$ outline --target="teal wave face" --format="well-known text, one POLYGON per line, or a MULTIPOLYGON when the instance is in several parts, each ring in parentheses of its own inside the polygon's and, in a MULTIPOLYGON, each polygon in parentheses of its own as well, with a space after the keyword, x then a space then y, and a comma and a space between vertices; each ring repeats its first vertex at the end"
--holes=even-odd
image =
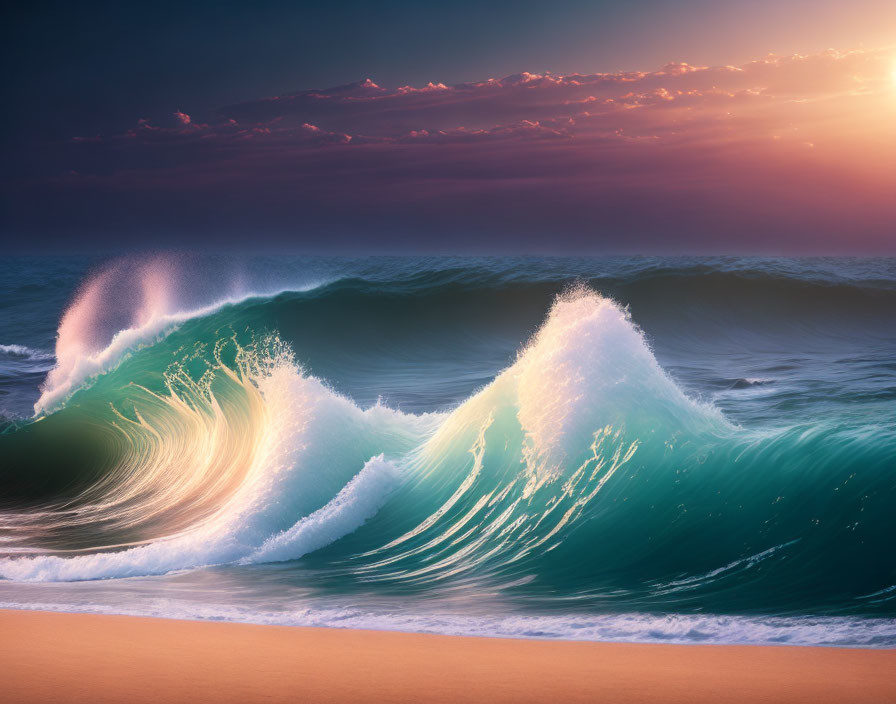
MULTIPOLYGON (((288 579, 322 593, 442 594, 489 593, 529 608, 892 615, 896 569, 889 547, 896 435, 887 395, 850 404, 823 398, 806 418, 799 403, 812 393, 811 384, 795 397, 785 369, 767 392, 758 381, 724 389, 714 405, 685 392, 656 359, 659 354, 683 371, 682 338, 700 346, 715 322, 709 315, 695 325, 683 313, 672 336, 652 337, 653 349, 622 306, 581 285, 558 297, 541 327, 535 322, 562 282, 550 280, 459 285, 446 273, 439 281, 385 286, 348 280, 313 290, 228 304, 144 330, 47 417, 0 437, 0 453, 16 459, 4 473, 5 507, 0 515, 0 577, 17 581, 69 581, 163 574, 218 564, 248 571, 287 560, 288 579), (398 403, 372 404, 377 387, 397 389, 398 403), (527 346, 517 349, 526 329, 537 329, 527 346)), ((746 323, 703 353, 710 371, 731 346, 756 333, 746 323)), ((830 336, 817 317, 803 317, 803 332, 816 344, 830 336)), ((849 290, 860 308, 887 288, 849 290)), ((742 376, 708 373, 704 392, 720 379, 742 376)), ((643 318, 660 320, 669 300, 643 318)), ((763 339, 777 343, 790 339, 787 331, 763 339)))

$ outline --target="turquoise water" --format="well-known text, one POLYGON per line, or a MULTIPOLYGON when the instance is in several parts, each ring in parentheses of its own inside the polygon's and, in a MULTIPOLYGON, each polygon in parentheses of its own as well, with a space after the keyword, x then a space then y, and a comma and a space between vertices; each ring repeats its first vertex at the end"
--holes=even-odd
POLYGON ((614 258, 610 259, 417 258, 349 259, 159 257, 106 263, 56 258, 13 259, 2 280, 5 310, 0 332, 0 406, 7 421, 0 439, 0 603, 16 606, 268 622, 537 637, 718 642, 777 642, 889 646, 896 644, 896 561, 892 548, 896 486, 896 261, 881 259, 614 258))

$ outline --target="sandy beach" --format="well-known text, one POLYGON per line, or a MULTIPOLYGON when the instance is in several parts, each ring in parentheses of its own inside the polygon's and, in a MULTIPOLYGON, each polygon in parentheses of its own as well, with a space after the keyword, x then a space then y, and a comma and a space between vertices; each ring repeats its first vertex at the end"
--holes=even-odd
POLYGON ((0 611, 0 667, 3 671, 2 700, 7 704, 30 702, 195 702, 530 702, 545 701, 586 702, 743 703, 780 702, 816 704, 896 701, 896 651, 802 647, 698 646, 536 641, 184 621, 117 616, 15 611, 0 611))

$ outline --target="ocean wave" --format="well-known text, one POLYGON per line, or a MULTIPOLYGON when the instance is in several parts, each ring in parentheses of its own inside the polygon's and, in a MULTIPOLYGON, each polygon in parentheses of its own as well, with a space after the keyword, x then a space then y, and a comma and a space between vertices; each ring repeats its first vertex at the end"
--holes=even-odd
MULTIPOLYGON (((214 372, 195 382, 177 364, 167 372, 166 395, 138 388, 132 418, 116 410, 115 425, 123 433, 125 451, 114 471, 76 500, 80 507, 60 512, 63 525, 99 524, 133 532, 142 524, 161 525, 163 539, 129 550, 69 558, 46 556, 0 562, 0 576, 25 580, 94 578, 152 573, 239 560, 294 559, 307 552, 307 536, 320 547, 321 530, 333 540, 356 527, 377 509, 383 476, 392 481, 403 471, 422 478, 441 471, 443 465, 466 466, 464 455, 484 449, 484 436, 497 417, 503 431, 516 436, 515 447, 504 461, 511 466, 522 461, 523 471, 512 469, 502 490, 507 505, 487 530, 494 534, 524 520, 522 505, 542 487, 567 482, 559 499, 571 502, 562 512, 555 503, 538 521, 538 530, 522 544, 523 553, 540 547, 577 516, 614 472, 634 455, 639 441, 623 442, 621 423, 635 428, 657 420, 726 426, 719 414, 686 398, 655 362, 641 334, 618 305, 582 288, 559 298, 545 324, 516 362, 490 385, 445 417, 407 415, 378 406, 364 411, 294 364, 291 351, 276 337, 247 348, 236 346, 234 370, 222 361, 223 343, 216 347, 214 372), (420 429, 436 423, 439 429, 425 442, 420 429), (282 527, 283 516, 298 516, 296 525, 282 527), (395 464, 378 458, 384 451, 398 458, 395 464), (327 441, 337 429, 341 441, 336 447, 327 441)), ((392 548, 419 534, 422 529, 389 543, 392 548)), ((449 512, 445 505, 432 515, 440 518, 449 512)))
MULTIPOLYGON (((176 369, 168 373, 168 392, 162 396, 140 388, 132 419, 115 410, 115 426, 121 432, 123 449, 113 471, 79 497, 41 513, 45 520, 34 527, 37 534, 100 525, 110 536, 151 530, 145 544, 123 550, 117 540, 96 546, 96 551, 74 557, 49 555, 0 560, 0 577, 25 581, 64 581, 165 573, 173 570, 233 562, 250 556, 269 539, 292 526, 296 516, 309 516, 324 506, 357 473, 372 456, 378 434, 408 435, 408 428, 391 428, 401 416, 383 407, 363 411, 296 367, 288 350, 276 340, 267 342, 263 351, 239 348, 235 371, 220 363, 216 380, 208 377, 197 383, 176 369), (340 447, 334 447, 329 441, 335 428, 342 428, 340 447)), ((0 520, 0 528, 10 528, 27 516, 13 515, 0 520)))
MULTIPOLYGON (((56 411, 77 391, 88 386, 98 377, 114 369, 137 350, 155 344, 187 321, 209 316, 223 308, 259 297, 273 297, 285 289, 275 286, 262 290, 251 289, 241 278, 235 277, 211 288, 191 290, 190 282, 197 273, 181 268, 170 256, 158 256, 140 260, 119 260, 108 264, 87 279, 63 315, 58 328, 55 352, 55 363, 41 386, 41 394, 34 406, 35 417, 56 411)), ((290 287, 295 291, 308 291, 322 282, 316 281, 290 287)))
MULTIPOLYGON (((108 365, 95 365, 91 384, 80 371, 63 378, 80 380, 79 403, 18 432, 11 443, 79 421, 104 430, 96 449, 100 477, 66 499, 0 512, 1 545, 0 578, 24 582, 92 580, 163 574, 212 565, 244 565, 302 559, 319 571, 338 573, 342 588, 430 590, 445 587, 492 589, 514 598, 543 598, 570 605, 631 604, 647 607, 794 608, 888 612, 893 600, 872 604, 858 598, 892 585, 892 567, 885 560, 893 485, 887 473, 896 443, 891 427, 808 422, 760 431, 737 427, 712 406, 691 399, 663 369, 627 308, 581 284, 559 295, 542 325, 510 365, 474 394, 444 413, 408 414, 381 404, 363 408, 296 363, 291 349, 277 334, 244 333, 244 321, 296 297, 290 295, 215 308, 179 319, 151 314, 133 336, 114 335, 108 365)), ((76 384, 49 385, 63 398, 76 384)), ((310 291, 303 300, 329 295, 326 286, 310 291)))

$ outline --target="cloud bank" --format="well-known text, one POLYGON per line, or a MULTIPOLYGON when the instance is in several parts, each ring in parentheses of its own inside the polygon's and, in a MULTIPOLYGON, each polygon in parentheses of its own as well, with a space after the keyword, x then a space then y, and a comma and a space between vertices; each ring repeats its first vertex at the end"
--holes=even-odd
POLYGON ((530 250, 571 249, 748 251, 752 249, 794 251, 892 250, 896 245, 896 135, 896 86, 892 77, 896 54, 889 49, 768 57, 739 66, 704 67, 672 62, 655 71, 561 75, 525 73, 457 85, 382 87, 369 79, 348 85, 276 96, 227 106, 207 116, 175 111, 167 121, 141 119, 119 133, 77 137, 61 151, 54 175, 22 186, 22 209, 38 199, 56 204, 54 214, 74 224, 105 226, 104 216, 126 229, 148 223, 167 233, 200 227, 232 237, 251 229, 282 243, 314 244, 326 232, 341 241, 394 248, 530 250))

